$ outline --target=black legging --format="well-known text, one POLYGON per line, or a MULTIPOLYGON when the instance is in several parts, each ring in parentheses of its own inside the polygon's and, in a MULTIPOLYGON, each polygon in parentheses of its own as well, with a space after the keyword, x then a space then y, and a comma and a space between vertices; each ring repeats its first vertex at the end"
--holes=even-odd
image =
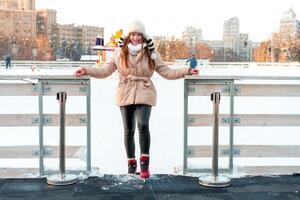
POLYGON ((139 136, 140 150, 141 154, 149 154, 150 144, 150 143, 149 120, 151 112, 151 106, 142 104, 140 105, 136 105, 120 106, 120 108, 123 120, 124 132, 124 140, 127 156, 127 158, 135 158, 135 144, 134 137, 136 121, 137 121, 137 124, 139 132, 139 136))

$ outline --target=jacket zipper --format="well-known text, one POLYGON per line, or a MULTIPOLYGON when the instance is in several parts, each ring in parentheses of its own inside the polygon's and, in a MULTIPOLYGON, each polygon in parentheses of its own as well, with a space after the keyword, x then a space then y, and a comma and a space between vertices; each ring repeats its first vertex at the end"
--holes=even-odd
POLYGON ((137 81, 133 81, 136 83, 135 92, 133 104, 135 104, 136 98, 137 89, 138 83, 137 81))
MULTIPOLYGON (((138 83, 137 81, 134 81, 136 85, 135 89, 135 93, 133 103, 134 105, 136 100, 136 95, 137 91, 138 83)), ((135 70, 137 76, 137 66, 135 62, 134 62, 135 64, 135 70)), ((135 57, 134 61, 135 61, 136 57, 135 57)))

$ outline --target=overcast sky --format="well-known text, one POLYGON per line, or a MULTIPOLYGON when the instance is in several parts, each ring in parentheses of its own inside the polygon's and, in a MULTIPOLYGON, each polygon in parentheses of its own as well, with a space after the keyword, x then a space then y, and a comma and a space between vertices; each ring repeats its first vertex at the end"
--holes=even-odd
POLYGON ((171 35, 180 36, 186 26, 193 26, 197 28, 201 28, 203 32, 203 39, 208 40, 221 40, 222 38, 224 20, 237 16, 240 20, 240 33, 248 33, 251 41, 261 41, 269 37, 272 32, 278 31, 279 23, 282 13, 292 7, 296 14, 298 19, 300 19, 300 0, 151 0, 147 1, 139 0, 130 0, 126 1, 114 0, 36 0, 36 8, 48 8, 57 10, 57 19, 59 24, 64 24, 73 23, 81 25, 95 25, 105 28, 105 39, 114 33, 117 29, 126 27, 126 24, 132 20, 138 19, 144 22, 149 35, 171 35))

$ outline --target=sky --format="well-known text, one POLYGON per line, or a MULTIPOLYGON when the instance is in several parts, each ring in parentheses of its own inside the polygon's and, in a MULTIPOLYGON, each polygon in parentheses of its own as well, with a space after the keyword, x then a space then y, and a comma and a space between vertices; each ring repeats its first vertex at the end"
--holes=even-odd
POLYGON ((203 40, 222 40, 224 19, 225 21, 235 16, 239 17, 240 23, 240 33, 248 33, 251 41, 259 42, 269 38, 272 32, 276 32, 279 28, 279 24, 282 13, 290 8, 294 9, 298 19, 300 19, 300 0, 205 0, 152 0, 150 1, 136 0, 121 1, 117 0, 36 0, 36 9, 44 8, 55 9, 57 12, 57 22, 60 24, 93 25, 106 28, 104 30, 105 38, 109 38, 115 31, 121 28, 125 28, 128 23, 134 20, 141 20, 145 24, 147 34, 151 35, 174 36, 180 37, 186 26, 191 26, 202 29, 203 40))

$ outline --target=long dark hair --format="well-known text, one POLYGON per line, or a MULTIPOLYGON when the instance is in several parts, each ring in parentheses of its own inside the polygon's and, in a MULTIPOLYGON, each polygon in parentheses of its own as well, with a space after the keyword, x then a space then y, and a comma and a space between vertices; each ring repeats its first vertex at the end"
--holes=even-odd
MULTIPOLYGON (((128 68, 128 58, 129 54, 128 45, 130 42, 130 33, 126 39, 125 38, 124 44, 121 49, 121 61, 122 65, 126 68, 128 68)), ((154 70, 155 68, 155 64, 154 60, 151 59, 151 54, 149 49, 148 46, 143 49, 145 49, 144 54, 146 54, 146 55, 148 59, 148 65, 150 69, 154 70)), ((143 35, 142 38, 143 42, 147 42, 143 35)))

